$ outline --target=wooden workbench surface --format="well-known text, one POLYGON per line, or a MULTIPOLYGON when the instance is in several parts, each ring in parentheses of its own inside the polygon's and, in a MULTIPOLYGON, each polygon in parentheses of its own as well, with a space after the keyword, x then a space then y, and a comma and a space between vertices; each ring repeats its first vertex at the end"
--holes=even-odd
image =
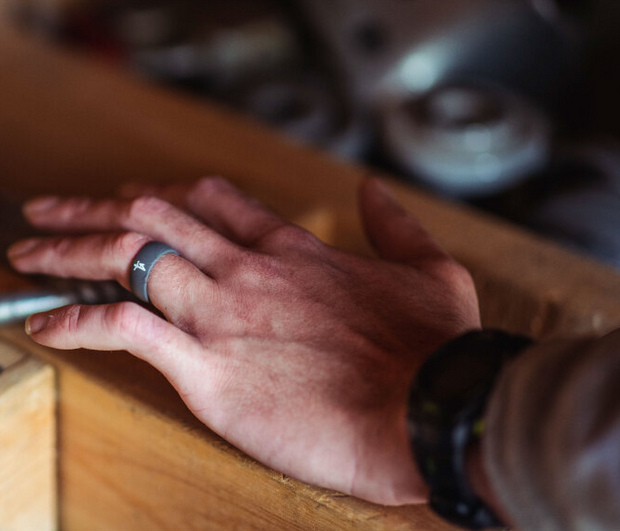
MULTIPOLYGON (((288 217, 310 228, 327 241, 353 251, 368 253, 356 215, 356 185, 368 169, 338 162, 311 149, 292 144, 272 132, 213 105, 157 89, 127 75, 96 64, 0 25, 0 191, 12 196, 46 193, 112 194, 120 182, 187 180, 211 173, 226 176, 288 217)), ((424 507, 386 508, 302 484, 262 467, 219 439, 190 414, 164 379, 154 370, 125 353, 54 352, 33 345, 16 326, 0 332, 55 364, 59 377, 60 524, 63 529, 400 529, 451 530, 424 507)), ((541 336, 604 332, 620 325, 620 276, 613 271, 570 254, 506 225, 398 185, 398 196, 458 259, 470 268, 479 288, 484 323, 541 336)), ((0 286, 3 290, 24 281, 2 268, 0 286)))

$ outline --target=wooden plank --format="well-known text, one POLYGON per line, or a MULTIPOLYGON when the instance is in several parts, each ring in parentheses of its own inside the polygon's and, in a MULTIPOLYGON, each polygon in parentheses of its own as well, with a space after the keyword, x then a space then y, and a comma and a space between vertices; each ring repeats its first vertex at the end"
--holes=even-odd
MULTIPOLYGON (((329 242, 354 251, 368 253, 356 214, 356 185, 369 170, 339 162, 312 150, 283 140, 273 132, 206 103, 174 95, 72 55, 59 52, 0 25, 0 147, 0 185, 15 194, 44 193, 111 193, 119 183, 129 180, 160 182, 176 179, 192 179, 205 174, 224 174, 289 218, 299 221, 329 242)), ((36 347, 15 327, 2 332, 56 365, 59 374, 61 523, 64 529, 265 529, 450 529, 422 507, 385 508, 301 484, 260 466, 217 438, 188 412, 172 389, 155 370, 123 353, 54 352, 36 347)), ((586 332, 601 333, 620 324, 620 278, 615 272, 561 250, 505 224, 398 185, 397 195, 449 249, 471 269, 479 286, 484 323, 545 336, 586 332)))
POLYGON ((59 398, 59 430, 61 438, 60 485, 62 530, 154 530, 158 529, 213 530, 247 529, 252 530, 290 529, 295 530, 414 530, 445 531, 454 530, 436 517, 424 506, 388 508, 301 483, 260 465, 215 435, 189 413, 174 391, 157 371, 125 353, 56 352, 32 344, 17 327, 2 332, 13 341, 56 365, 58 372, 59 398))
POLYGON ((0 503, 0 531, 52 531, 56 529, 56 465, 55 381, 52 367, 30 356, 27 352, 4 340, 0 340, 0 365, 5 368, 0 374, 0 503))

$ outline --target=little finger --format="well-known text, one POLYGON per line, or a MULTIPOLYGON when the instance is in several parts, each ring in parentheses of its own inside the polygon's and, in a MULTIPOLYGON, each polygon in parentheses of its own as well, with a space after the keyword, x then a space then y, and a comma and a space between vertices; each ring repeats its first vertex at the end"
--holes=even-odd
POLYGON ((88 306, 76 305, 68 306, 47 312, 30 316, 26 323, 26 332, 37 342, 43 345, 63 350, 83 348, 104 351, 126 350, 151 364, 171 380, 178 381, 184 374, 188 374, 197 363, 209 363, 209 356, 198 340, 135 303, 124 302, 107 305, 88 306))

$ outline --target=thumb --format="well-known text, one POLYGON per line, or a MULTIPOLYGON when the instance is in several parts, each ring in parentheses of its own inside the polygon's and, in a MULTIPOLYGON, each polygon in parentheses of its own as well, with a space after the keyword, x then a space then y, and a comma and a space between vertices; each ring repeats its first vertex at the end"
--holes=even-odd
POLYGON ((381 258, 414 266, 419 266, 428 261, 448 258, 447 254, 435 241, 416 219, 405 210, 396 200, 391 191, 384 182, 376 178, 368 178, 362 182, 359 196, 361 215, 367 237, 381 258))

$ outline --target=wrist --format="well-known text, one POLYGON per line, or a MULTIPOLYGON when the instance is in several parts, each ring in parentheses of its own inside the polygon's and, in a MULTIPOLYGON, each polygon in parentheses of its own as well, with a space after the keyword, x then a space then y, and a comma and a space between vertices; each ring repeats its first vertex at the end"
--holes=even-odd
MULTIPOLYGON (((498 331, 487 330, 471 332, 459 337, 445 345, 432 355, 422 367, 411 391, 409 402, 409 423, 412 448, 421 473, 430 489, 430 503, 432 508, 443 517, 464 527, 475 529, 502 526, 501 518, 486 501, 490 491, 484 475, 476 475, 477 489, 482 489, 487 495, 482 499, 473 487, 468 472, 471 457, 468 451, 477 449, 474 445, 484 433, 484 416, 488 399, 500 373, 508 362, 516 357, 532 340, 498 331)), ((483 473, 483 469, 474 462, 474 469, 483 473)))

